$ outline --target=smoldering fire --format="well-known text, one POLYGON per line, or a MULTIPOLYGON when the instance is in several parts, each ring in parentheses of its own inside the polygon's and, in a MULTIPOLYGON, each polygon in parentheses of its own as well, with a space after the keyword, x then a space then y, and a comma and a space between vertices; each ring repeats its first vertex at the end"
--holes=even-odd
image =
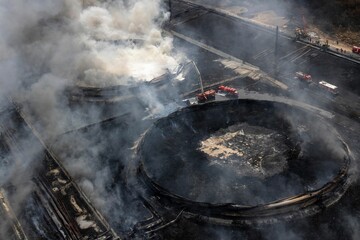
MULTIPOLYGON (((162 31, 163 23, 170 21, 170 14, 163 6, 169 2, 158 0, 84 0, 36 1, 15 0, 0 3, 0 69, 1 77, 0 132, 0 216, 8 221, 0 227, 0 238, 28 239, 125 238, 152 238, 177 223, 174 232, 181 238, 191 221, 240 227, 271 223, 301 217, 312 215, 337 202, 349 186, 349 172, 351 153, 344 141, 328 127, 322 127, 320 123, 307 127, 308 122, 316 122, 306 114, 300 114, 285 104, 254 100, 208 103, 177 111, 186 96, 196 96, 196 91, 203 91, 202 72, 214 65, 203 67, 181 83, 174 77, 186 59, 185 55, 199 56, 198 63, 210 61, 215 65, 236 62, 236 74, 243 75, 242 67, 251 65, 234 57, 226 59, 227 54, 207 45, 207 40, 190 46, 182 41, 197 42, 186 38, 174 40, 171 31, 162 31), (75 102, 69 91, 87 93, 93 101, 85 101, 79 93, 75 102), (274 105, 286 106, 280 115, 273 109, 274 105), (179 122, 176 118, 185 112, 190 114, 179 122), (155 122, 156 117, 165 116, 172 112, 168 117, 155 122), (172 161, 162 155, 170 152, 172 161), (247 122, 233 123, 245 117, 247 122), (321 138, 317 138, 315 131, 321 132, 321 138), (97 101, 99 96, 103 97, 107 101, 97 101), (217 55, 216 61, 212 61, 212 55, 217 55)), ((172 23, 174 28, 211 11, 181 5, 171 6, 180 20, 172 23)), ((224 78, 211 82, 204 78, 205 87, 217 87, 218 82, 232 83, 240 77, 231 76, 233 68, 221 69, 224 78)), ((248 85, 261 85, 266 72, 257 69, 259 82, 248 85)), ((213 236, 222 236, 222 230, 215 228, 213 236)), ((217 93, 215 101, 224 99, 217 93)))

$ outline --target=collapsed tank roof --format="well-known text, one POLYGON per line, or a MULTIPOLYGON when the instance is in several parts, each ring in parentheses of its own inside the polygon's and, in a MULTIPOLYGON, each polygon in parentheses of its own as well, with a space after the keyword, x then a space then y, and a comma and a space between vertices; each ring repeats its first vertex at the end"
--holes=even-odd
MULTIPOLYGON (((215 102, 202 105, 192 106, 176 112, 165 118, 159 120, 146 132, 138 149, 141 162, 140 171, 147 184, 162 196, 169 197, 181 204, 197 204, 211 206, 224 206, 230 204, 246 207, 268 206, 281 200, 281 204, 301 196, 312 196, 312 192, 322 191, 329 182, 335 182, 340 179, 346 178, 348 165, 350 160, 347 148, 337 134, 321 117, 304 109, 277 102, 252 100, 231 100, 222 102, 215 102)), ((334 191, 345 192, 343 188, 334 191)), ((329 203, 338 200, 332 199, 329 203)))

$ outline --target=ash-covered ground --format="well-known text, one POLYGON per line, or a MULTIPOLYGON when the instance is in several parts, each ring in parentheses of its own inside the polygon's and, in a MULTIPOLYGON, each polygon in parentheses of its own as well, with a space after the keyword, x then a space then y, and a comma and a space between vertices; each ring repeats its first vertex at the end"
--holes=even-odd
POLYGON ((253 206, 277 200, 320 188, 335 177, 342 167, 345 156, 341 144, 336 138, 335 133, 320 119, 310 116, 301 110, 283 109, 279 106, 260 102, 259 104, 247 101, 241 101, 200 108, 188 109, 160 120, 147 132, 139 147, 140 157, 143 162, 145 170, 150 177, 168 191, 188 199, 199 202, 222 203, 233 203, 253 206), (326 135, 322 134, 327 131, 326 135))
MULTIPOLYGON (((31 1, 15 0, 0 6, 4 13, 1 17, 1 32, 5 39, 0 42, 1 52, 2 96, 11 95, 23 108, 32 125, 46 144, 56 155, 76 182, 117 233, 130 239, 158 237, 164 239, 358 239, 360 226, 360 198, 357 163, 360 140, 359 136, 358 65, 314 49, 296 50, 304 46, 283 39, 280 52, 284 58, 280 68, 279 80, 288 85, 290 92, 271 83, 265 73, 273 75, 273 56, 270 49, 274 46, 273 35, 211 13, 178 23, 173 29, 210 45, 215 48, 260 67, 262 73, 252 67, 243 70, 241 61, 232 69, 223 65, 224 56, 176 37, 172 43, 170 36, 159 31, 159 24, 168 17, 158 1, 140 1, 136 4, 129 1, 84 1, 88 4, 83 8, 81 1, 31 1), (87 99, 79 99, 75 102, 69 100, 65 88, 90 84, 98 87, 133 81, 131 70, 145 82, 155 76, 174 69, 174 61, 181 59, 176 53, 185 54, 197 64, 206 86, 216 88, 218 83, 227 80, 226 84, 239 89, 240 98, 271 99, 280 96, 290 97, 326 109, 329 113, 328 121, 340 134, 352 151, 354 158, 350 171, 355 178, 345 195, 337 203, 315 215, 307 218, 256 227, 223 228, 195 223, 179 215, 181 209, 162 208, 152 209, 144 204, 133 181, 134 174, 129 166, 136 160, 135 148, 136 142, 158 117, 165 116, 180 107, 182 98, 195 96, 195 90, 199 91, 199 84, 189 84, 193 89, 170 91, 173 87, 144 86, 122 94, 118 102, 94 104, 87 103, 87 99), (324 79, 340 86, 340 95, 336 98, 315 90, 308 89, 294 81, 293 73, 298 70, 309 71, 317 79, 324 79), (122 35, 134 39, 139 35, 146 35, 145 45, 129 43, 121 46, 116 43, 122 35), (152 223, 160 222, 147 233, 142 232, 145 220, 154 217, 152 223), (99 41, 98 35, 110 38, 99 41), (161 218, 153 213, 160 209, 161 218), (146 64, 155 60, 155 64, 146 64)), ((275 191, 273 195, 261 192, 261 199, 252 199, 256 202, 271 200, 274 195, 287 194, 294 190, 311 190, 330 179, 338 165, 322 155, 313 157, 321 161, 298 162, 292 166, 289 156, 298 155, 296 136, 290 141, 287 134, 267 126, 240 124, 211 130, 209 134, 205 134, 190 148, 181 140, 179 146, 171 148, 176 157, 182 152, 174 151, 182 145, 185 151, 194 150, 205 167, 226 178, 222 183, 215 178, 211 171, 207 171, 208 188, 198 189, 205 181, 197 176, 182 177, 196 188, 192 191, 185 189, 180 175, 173 172, 184 168, 172 168, 167 158, 157 166, 163 171, 169 168, 169 187, 174 187, 171 181, 178 181, 179 190, 195 198, 228 201, 236 199, 244 200, 244 195, 234 196, 230 194, 233 190, 243 190, 244 184, 238 184, 232 176, 244 177, 241 162, 212 157, 217 154, 209 152, 208 143, 218 141, 217 147, 227 147, 230 153, 247 162, 246 176, 250 175, 260 180, 259 185, 268 184, 275 191), (277 188, 279 183, 269 181, 289 171, 293 171, 304 180, 296 187, 277 188), (275 148, 249 147, 250 141, 253 145, 274 145, 275 148), (225 199, 214 191, 214 186, 227 195, 225 199), (265 153, 272 155, 274 162, 269 162, 265 153), (260 173, 260 165, 267 170, 268 174, 260 173), (225 130, 237 134, 233 137, 225 134, 225 130), (315 179, 320 172, 323 182, 315 179), (232 173, 227 179, 224 170, 232 173), (289 154, 289 149, 295 149, 293 154, 289 154)), ((47 214, 32 193, 35 188, 30 180, 37 175, 38 161, 30 131, 19 135, 26 149, 26 158, 13 159, 1 140, 0 179, 1 187, 17 189, 10 202, 21 222, 28 222, 23 226, 30 239, 60 239, 47 214)), ((319 152, 318 145, 330 139, 325 136, 308 148, 309 154, 319 152)), ((199 166, 194 166, 182 176, 188 175, 199 166)), ((197 82, 198 75, 193 74, 189 80, 197 82)), ((5 104, 1 109, 3 114, 11 104, 5 104)), ((307 128, 298 125, 297 130, 301 132, 307 128)), ((154 151, 160 148, 160 144, 153 144, 154 151)), ((217 119, 222 119, 223 114, 216 114, 217 119)), ((180 13, 186 8, 179 5, 180 13)), ((319 133, 317 128, 311 134, 319 133)), ((5 134, 2 127, 2 139, 5 134)))

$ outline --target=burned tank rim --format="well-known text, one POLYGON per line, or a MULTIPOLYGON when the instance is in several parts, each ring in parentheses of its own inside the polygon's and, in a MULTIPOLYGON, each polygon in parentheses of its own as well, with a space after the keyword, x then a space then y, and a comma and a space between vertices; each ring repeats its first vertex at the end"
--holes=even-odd
MULTIPOLYGON (((307 191, 302 193, 262 204, 250 206, 237 203, 220 203, 216 204, 208 202, 195 201, 171 192, 154 179, 147 171, 141 155, 141 149, 148 133, 147 131, 141 139, 137 150, 139 159, 138 174, 139 179, 144 183, 146 188, 150 189, 155 195, 159 196, 164 201, 186 209, 187 214, 198 220, 224 225, 232 225, 241 224, 245 222, 259 222, 259 219, 267 219, 272 221, 276 215, 276 219, 283 218, 291 218, 290 214, 302 216, 307 215, 312 215, 323 208, 331 205, 338 201, 345 192, 350 182, 348 171, 351 162, 350 151, 345 142, 340 139, 339 140, 345 153, 344 157, 341 161, 341 166, 336 175, 321 187, 311 191, 307 191)), ((245 103, 249 102, 256 103, 264 102, 272 104, 272 101, 264 100, 253 100, 246 99, 242 100, 234 100, 226 101, 226 104, 236 105, 240 103, 245 103)), ((292 106, 286 103, 275 102, 276 105, 281 105, 302 111, 309 111, 298 106, 292 106)), ((196 111, 202 109, 204 105, 195 105, 179 111, 196 111)), ((214 102, 206 104, 209 108, 221 104, 225 102, 214 102)), ((167 117, 173 118, 180 113, 176 112, 167 117)), ((162 120, 160 119, 153 125, 155 126, 162 120)), ((317 115, 313 111, 311 115, 317 115)))
POLYGON ((139 82, 131 84, 117 84, 105 86, 99 86, 85 85, 77 84, 72 86, 68 86, 66 90, 67 94, 72 101, 98 102, 108 103, 115 102, 120 100, 122 96, 127 95, 139 91, 139 88, 146 86, 155 86, 157 87, 168 83, 167 79, 172 79, 173 75, 168 72, 148 81, 139 82))

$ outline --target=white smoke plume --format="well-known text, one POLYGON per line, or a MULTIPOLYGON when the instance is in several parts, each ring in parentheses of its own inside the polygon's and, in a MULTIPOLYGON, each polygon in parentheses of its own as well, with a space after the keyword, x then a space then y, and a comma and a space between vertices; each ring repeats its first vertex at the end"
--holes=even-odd
POLYGON ((121 0, 111 1, 75 1, 63 0, 54 2, 49 0, 39 1, 14 0, 10 2, 5 0, 0 3, 0 27, 1 31, 0 48, 0 54, 1 90, 22 102, 27 103, 30 107, 42 121, 42 126, 48 134, 54 135, 62 130, 61 123, 64 117, 64 101, 63 90, 68 86, 84 86, 99 87, 117 85, 130 85, 140 81, 148 81, 168 72, 174 72, 182 56, 173 54, 172 38, 162 35, 160 26, 170 15, 163 10, 160 0, 150 0, 128 1, 121 0))
MULTIPOLYGON (((163 74, 168 70, 172 70, 178 65, 178 61, 170 54, 172 50, 172 40, 168 37, 163 37, 159 28, 159 22, 167 19, 168 14, 162 12, 160 5, 160 1, 138 1, 126 7, 124 2, 117 2, 109 4, 102 4, 86 8, 80 15, 79 20, 84 29, 84 44, 91 49, 91 53, 99 60, 99 67, 96 69, 111 75, 121 76, 117 83, 123 83, 129 78, 136 80, 144 80, 148 81, 163 74), (108 44, 108 41, 118 41, 123 43, 119 45, 108 44), (141 43, 131 46, 131 41, 137 41, 141 43)), ((94 69, 89 69, 85 74, 85 78, 91 84, 107 84, 105 83, 97 83, 91 77, 95 73, 94 69)))
MULTIPOLYGON (((169 15, 162 7, 162 0, 139 0, 135 1, 121 0, 28 0, 0 0, 0 96, 9 96, 22 105, 23 109, 32 124, 40 133, 45 140, 52 139, 72 127, 86 125, 88 116, 100 119, 100 111, 92 109, 72 108, 68 103, 68 98, 65 91, 68 87, 81 86, 99 87, 117 85, 132 85, 145 81, 149 81, 168 72, 174 72, 182 58, 180 54, 174 53, 171 36, 164 36, 161 30, 161 24, 168 19, 169 15)), ((76 179, 80 179, 80 184, 86 192, 91 192, 99 206, 103 199, 97 197, 104 192, 97 193, 93 192, 94 188, 103 190, 108 176, 105 167, 97 172, 98 166, 88 168, 89 163, 81 159, 79 162, 67 165, 75 169, 69 169, 76 179), (77 171, 77 169, 89 169, 87 171, 77 171)), ((8 172, 5 177, 0 176, 0 187, 15 178, 16 172, 9 172, 5 169, 0 169, 0 173, 8 172)), ((32 168, 32 159, 36 160, 37 154, 27 154, 27 164, 22 168, 32 168)), ((158 106, 158 103, 149 103, 150 106, 158 106)), ((7 164, 0 164, 3 168, 7 164)), ((157 101, 155 96, 152 100, 157 101)), ((31 144, 26 145, 31 148, 31 144)))

